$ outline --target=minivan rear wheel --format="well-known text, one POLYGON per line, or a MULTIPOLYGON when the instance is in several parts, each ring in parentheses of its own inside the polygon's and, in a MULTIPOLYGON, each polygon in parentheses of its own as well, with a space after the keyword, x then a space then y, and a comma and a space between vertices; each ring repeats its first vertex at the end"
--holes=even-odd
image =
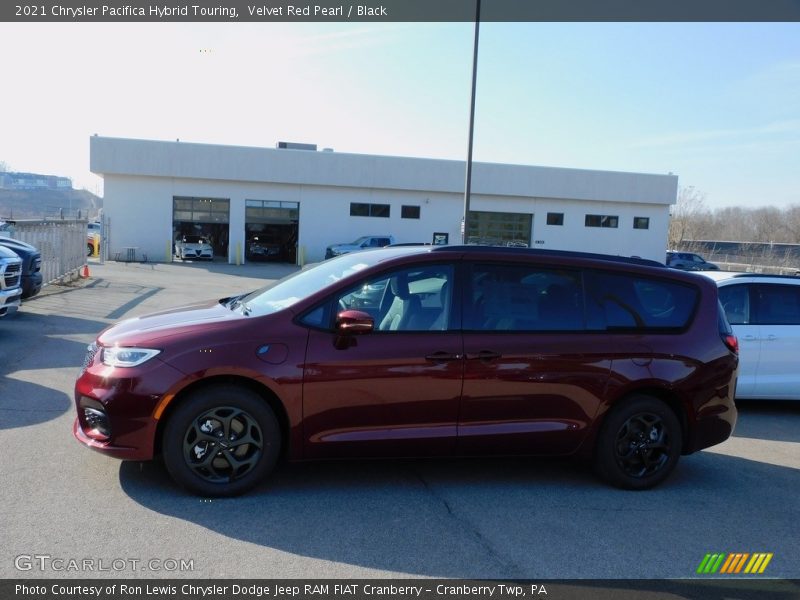
POLYGON ((232 385, 216 385, 194 391, 170 416, 163 433, 162 446, 165 464, 172 478, 184 488, 203 496, 233 496, 243 493, 258 484, 275 467, 281 446, 280 427, 273 411, 259 395, 248 389, 232 385))
POLYGON ((619 405, 613 408, 603 423, 598 437, 595 455, 595 470, 601 478, 620 488, 637 490, 651 488, 666 479, 676 465, 680 456, 682 443, 682 430, 676 415, 666 403, 650 396, 636 395, 625 400, 619 405))

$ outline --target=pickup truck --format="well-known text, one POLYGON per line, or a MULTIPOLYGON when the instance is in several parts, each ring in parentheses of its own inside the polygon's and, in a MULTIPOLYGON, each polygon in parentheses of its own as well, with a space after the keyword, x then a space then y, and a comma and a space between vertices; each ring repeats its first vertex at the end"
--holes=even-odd
POLYGON ((325 257, 327 259, 331 258, 355 251, 373 248, 380 248, 395 243, 394 237, 390 235, 379 235, 377 236, 363 236, 350 243, 344 243, 334 244, 327 247, 325 257))
POLYGON ((0 245, 0 318, 19 309, 22 292, 21 285, 22 260, 12 251, 0 245))
POLYGON ((43 277, 41 271, 42 260, 40 251, 34 246, 25 242, 13 238, 3 237, 0 233, 0 247, 4 247, 14 252, 22 260, 22 271, 21 276, 22 298, 25 299, 35 296, 41 290, 43 283, 43 277))

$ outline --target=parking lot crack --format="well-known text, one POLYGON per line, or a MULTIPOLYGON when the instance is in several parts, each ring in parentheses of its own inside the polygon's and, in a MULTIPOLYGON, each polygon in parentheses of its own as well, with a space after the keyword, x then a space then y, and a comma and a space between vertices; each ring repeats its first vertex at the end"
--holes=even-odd
POLYGON ((427 494, 444 507, 449 517, 453 519, 467 534, 474 538, 475 542, 484 550, 489 560, 502 569, 502 577, 513 578, 523 578, 523 569, 512 560, 502 555, 482 533, 476 525, 469 519, 462 515, 458 514, 448 500, 434 488, 426 478, 419 472, 414 469, 413 473, 422 485, 427 494))

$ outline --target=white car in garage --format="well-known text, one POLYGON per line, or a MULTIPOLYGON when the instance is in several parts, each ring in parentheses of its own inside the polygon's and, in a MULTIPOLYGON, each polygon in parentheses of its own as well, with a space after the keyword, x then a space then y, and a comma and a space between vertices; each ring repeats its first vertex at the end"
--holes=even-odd
POLYGON ((177 238, 175 242, 175 256, 181 260, 190 259, 202 259, 213 260, 213 249, 208 239, 199 235, 182 235, 177 238))
POLYGON ((726 272, 705 272, 704 275, 715 280, 718 285, 720 302, 739 342, 740 350, 740 363, 736 394, 736 399, 773 399, 800 400, 800 277, 726 272))

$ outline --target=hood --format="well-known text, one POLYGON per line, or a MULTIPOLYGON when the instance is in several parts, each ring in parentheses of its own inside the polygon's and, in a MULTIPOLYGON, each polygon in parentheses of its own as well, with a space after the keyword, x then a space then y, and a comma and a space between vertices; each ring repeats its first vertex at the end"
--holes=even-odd
POLYGON ((0 243, 0 258, 10 258, 19 259, 17 254, 0 243))
POLYGON ((100 344, 105 346, 117 344, 144 346, 154 344, 166 337, 178 337, 201 334, 238 320, 247 319, 239 312, 234 312, 218 301, 213 300, 125 320, 106 329, 97 337, 100 344))
POLYGON ((25 242, 16 239, 10 238, 0 237, 0 246, 4 246, 13 250, 17 251, 17 250, 21 251, 25 253, 38 253, 38 249, 34 246, 25 242))

